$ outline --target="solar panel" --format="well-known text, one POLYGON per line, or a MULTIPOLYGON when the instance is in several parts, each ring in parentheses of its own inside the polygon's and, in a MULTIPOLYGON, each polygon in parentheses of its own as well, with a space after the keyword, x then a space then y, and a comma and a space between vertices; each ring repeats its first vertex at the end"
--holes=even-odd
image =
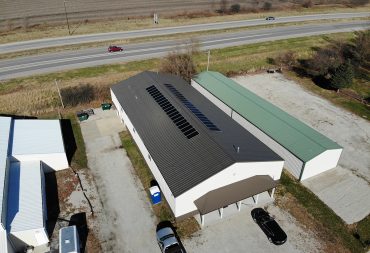
POLYGON ((195 129, 177 110, 157 88, 153 85, 145 89, 147 90, 147 91, 153 98, 162 109, 169 117, 182 133, 189 139, 190 139, 199 134, 195 129))
POLYGON ((209 130, 214 131, 222 131, 214 124, 201 112, 200 112, 198 108, 197 108, 179 92, 173 85, 169 84, 165 84, 165 85, 181 102, 198 118, 209 130))

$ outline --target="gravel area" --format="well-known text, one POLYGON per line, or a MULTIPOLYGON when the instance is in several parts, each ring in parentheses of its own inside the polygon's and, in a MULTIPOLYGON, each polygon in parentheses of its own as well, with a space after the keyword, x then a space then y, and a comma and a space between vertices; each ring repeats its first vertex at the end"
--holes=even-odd
POLYGON ((287 252, 292 253, 304 252, 309 253, 323 252, 320 244, 312 233, 302 228, 290 214, 272 204, 267 205, 268 212, 273 216, 286 233, 288 237, 287 243, 277 246, 269 242, 266 236, 257 224, 254 223, 250 213, 252 209, 256 207, 255 205, 243 205, 240 212, 232 216, 224 218, 215 224, 207 225, 207 218, 205 227, 190 239, 185 240, 183 243, 188 252, 201 253, 208 253, 221 252, 225 253, 232 252, 245 252, 264 253, 266 252, 283 253, 287 252))
POLYGON ((367 216, 370 211, 370 144, 369 140, 370 136, 370 125, 368 121, 334 105, 325 99, 318 96, 309 91, 292 81, 288 80, 281 74, 276 73, 274 74, 264 74, 236 77, 234 80, 258 95, 262 97, 335 141, 344 148, 339 164, 336 168, 301 182, 306 186, 339 215, 346 223, 351 224, 360 220, 367 216))
POLYGON ((156 220, 152 213, 151 206, 142 185, 134 174, 134 170, 130 161, 122 147, 120 138, 118 133, 124 130, 123 126, 116 114, 116 110, 104 111, 100 109, 95 109, 95 114, 86 121, 81 122, 81 128, 85 143, 88 161, 88 166, 92 171, 98 190, 98 194, 97 198, 102 202, 103 210, 100 212, 106 217, 105 223, 101 224, 100 231, 102 238, 110 238, 109 244, 103 244, 103 252, 160 252, 155 237, 156 220))

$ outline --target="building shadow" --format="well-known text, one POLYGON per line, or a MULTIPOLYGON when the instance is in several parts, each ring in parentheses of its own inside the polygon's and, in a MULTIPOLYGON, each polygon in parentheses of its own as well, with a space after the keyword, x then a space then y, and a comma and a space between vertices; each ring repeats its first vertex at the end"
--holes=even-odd
POLYGON ((78 233, 79 236, 81 253, 85 252, 86 244, 89 230, 87 224, 86 213, 84 212, 80 212, 82 213, 73 214, 70 219, 69 222, 68 226, 76 226, 78 233))
POLYGON ((69 119, 61 119, 60 121, 62 134, 63 138, 64 145, 66 153, 66 154, 69 164, 71 164, 72 159, 77 149, 77 147, 73 132, 73 130, 71 122, 69 119))
POLYGON ((156 186, 160 187, 159 186, 157 181, 153 179, 153 180, 150 181, 150 187, 156 186))
POLYGON ((0 116, 3 117, 12 117, 14 119, 37 119, 37 117, 33 116, 21 115, 5 114, 0 113, 0 116))
POLYGON ((11 230, 12 228, 12 223, 16 216, 19 211, 20 193, 20 172, 21 168, 19 162, 13 162, 10 166, 8 173, 9 173, 9 178, 8 187, 9 191, 7 207, 7 222, 9 227, 7 229, 11 230))
POLYGON ((48 216, 46 227, 49 238, 51 238, 52 235, 56 225, 60 211, 59 204, 59 199, 57 185, 57 181, 56 177, 55 172, 45 173, 45 186, 46 196, 47 214, 47 218, 48 216))

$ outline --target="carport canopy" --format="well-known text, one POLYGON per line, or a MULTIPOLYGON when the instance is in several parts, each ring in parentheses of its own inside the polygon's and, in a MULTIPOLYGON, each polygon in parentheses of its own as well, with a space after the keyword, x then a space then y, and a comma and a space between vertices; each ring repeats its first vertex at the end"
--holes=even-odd
POLYGON ((211 191, 194 201, 195 204, 200 214, 204 215, 211 212, 242 200, 256 195, 263 192, 267 191, 276 187, 278 183, 278 181, 273 180, 270 176, 266 175, 257 175, 234 183, 211 191))

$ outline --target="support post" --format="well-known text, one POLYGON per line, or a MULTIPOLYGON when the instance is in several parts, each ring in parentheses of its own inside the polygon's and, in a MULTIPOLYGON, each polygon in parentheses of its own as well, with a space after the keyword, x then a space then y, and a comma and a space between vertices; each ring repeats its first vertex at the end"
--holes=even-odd
POLYGON ((60 99, 61 103, 61 104, 64 110, 64 107, 65 109, 61 94, 58 84, 56 79, 55 78, 55 82, 60 99))
POLYGON ((201 220, 201 226, 204 226, 204 215, 201 214, 200 216, 201 220))
POLYGON ((258 204, 258 200, 259 194, 255 195, 257 196, 253 196, 253 197, 255 204, 258 204))
POLYGON ((67 12, 66 7, 66 2, 69 2, 67 1, 63 1, 64 5, 66 20, 68 28, 69 35, 71 35, 69 23, 67 12))
POLYGON ((242 210, 241 209, 241 205, 242 201, 238 201, 237 204, 238 211, 242 210))
POLYGON ((210 50, 208 50, 208 54, 207 67, 207 72, 209 69, 210 55, 210 50))
POLYGON ((223 217, 223 212, 224 208, 223 207, 219 209, 220 218, 222 219, 223 217))
POLYGON ((273 199, 274 199, 274 193, 276 188, 273 188, 271 191, 270 197, 273 199))

